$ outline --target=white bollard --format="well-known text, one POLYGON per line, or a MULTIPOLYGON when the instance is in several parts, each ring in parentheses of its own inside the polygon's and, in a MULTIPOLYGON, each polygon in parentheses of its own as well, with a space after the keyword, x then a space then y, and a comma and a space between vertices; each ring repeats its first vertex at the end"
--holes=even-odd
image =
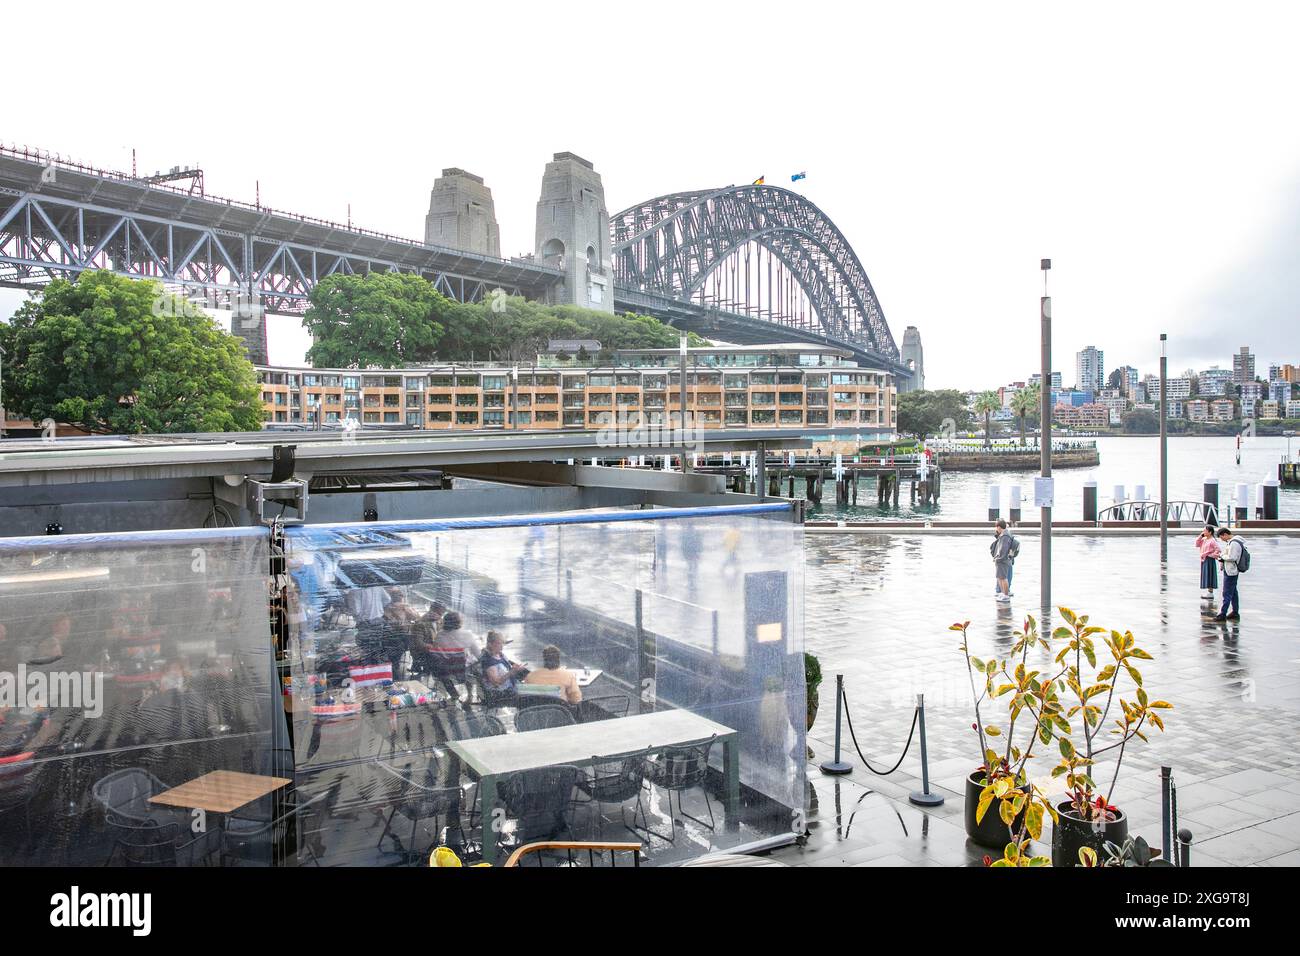
POLYGON ((1021 485, 1014 484, 1009 487, 1008 501, 1009 519, 1013 522, 1019 522, 1021 519, 1021 508, 1022 492, 1021 485))
POLYGON ((1143 484, 1136 484, 1134 492, 1134 501, 1144 501, 1148 500, 1147 495, 1146 486, 1143 484))
POLYGON ((1249 516, 1249 486, 1245 483, 1237 483, 1235 489, 1235 516, 1237 521, 1246 520, 1249 516))
POLYGON ((994 521, 998 520, 1000 516, 1000 486, 995 484, 989 486, 988 493, 989 506, 988 508, 989 520, 994 521))
POLYGON ((1121 504, 1128 500, 1125 485, 1119 484, 1121 485, 1115 485, 1113 490, 1114 498, 1114 504, 1121 504))

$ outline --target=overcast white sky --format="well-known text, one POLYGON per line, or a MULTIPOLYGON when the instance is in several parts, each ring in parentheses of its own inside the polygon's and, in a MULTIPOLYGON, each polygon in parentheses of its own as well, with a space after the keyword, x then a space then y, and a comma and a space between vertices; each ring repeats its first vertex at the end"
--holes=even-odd
MULTIPOLYGON (((611 212, 661 193, 748 181, 763 173, 776 185, 805 169, 799 188, 838 224, 865 263, 897 341, 910 323, 922 330, 929 387, 988 387, 1027 377, 1038 365, 1039 258, 1052 257, 1056 366, 1072 381, 1075 351, 1090 343, 1104 349, 1108 369, 1126 363, 1154 371, 1160 330, 1170 332, 1171 370, 1227 364, 1240 344, 1256 348, 1261 374, 1272 361, 1300 362, 1300 124, 1295 119, 1300 63, 1294 48, 1300 8, 1279 3, 898 4, 805 2, 422 5, 368 0, 364 3, 70 4, 59 8, 57 31, 47 5, 11 5, 5 9, 6 72, 32 94, 7 96, 0 119, 0 140, 50 149, 95 165, 129 170, 133 146, 143 172, 198 161, 210 193, 251 201, 258 180, 263 202, 276 208, 343 220, 406 236, 422 239, 429 189, 442 167, 462 166, 484 177, 493 191, 505 254, 532 251, 535 204, 544 164, 555 151, 572 150, 596 163, 611 212)), ((272 335, 272 359, 296 363, 305 344, 294 320, 277 320, 272 335)), ((10 313, 22 294, 0 289, 0 317, 10 313)))

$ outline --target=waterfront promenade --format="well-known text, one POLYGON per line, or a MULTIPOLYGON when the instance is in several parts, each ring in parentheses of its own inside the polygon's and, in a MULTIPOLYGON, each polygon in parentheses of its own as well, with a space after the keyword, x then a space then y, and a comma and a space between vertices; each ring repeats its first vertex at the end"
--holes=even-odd
MULTIPOLYGON (((963 828, 962 779, 978 763, 967 675, 951 623, 969 619, 972 648, 984 657, 1006 653, 1025 613, 1038 613, 1037 541, 1017 561, 1010 608, 996 606, 986 541, 968 536, 818 534, 805 539, 807 649, 820 657, 824 678, 818 719, 808 740, 818 756, 808 771, 819 800, 807 844, 773 852, 785 863, 819 865, 973 865, 988 852, 967 841, 963 828), (823 776, 815 766, 831 755, 834 730, 834 673, 843 672, 857 735, 874 766, 891 767, 906 740, 916 693, 926 693, 931 782, 948 799, 942 807, 924 811, 906 802, 908 792, 920 789, 919 749, 915 746, 897 773, 883 779, 866 771, 845 734, 846 758, 857 766, 845 779, 823 776)), ((1300 606, 1293 579, 1300 543, 1286 538, 1250 537, 1253 567, 1242 581, 1242 621, 1223 624, 1202 619, 1195 553, 1190 539, 1172 539, 1169 567, 1161 569, 1157 536, 1136 538, 1071 537, 1054 544, 1054 600, 1090 615, 1094 623, 1130 630, 1155 658, 1142 667, 1146 685, 1153 695, 1173 702, 1165 730, 1128 755, 1113 799, 1130 814, 1131 830, 1160 845, 1159 766, 1171 765, 1178 789, 1179 825, 1193 831, 1192 865, 1300 865, 1300 726, 1300 636, 1293 623, 1300 606)), ((1047 755, 1034 772, 1046 779, 1055 761, 1047 755)))

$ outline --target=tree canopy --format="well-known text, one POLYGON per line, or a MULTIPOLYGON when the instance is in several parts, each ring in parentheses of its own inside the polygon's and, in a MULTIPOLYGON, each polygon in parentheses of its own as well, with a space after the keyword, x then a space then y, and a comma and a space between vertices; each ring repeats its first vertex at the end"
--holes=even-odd
POLYGON ((904 393, 898 396, 897 425, 899 432, 922 437, 939 434, 943 428, 945 421, 951 420, 953 429, 960 431, 970 426, 970 413, 965 402, 965 396, 959 390, 943 390, 917 390, 904 393))
MULTIPOLYGON (((396 366, 405 364, 479 360, 512 363, 531 361, 553 339, 598 339, 605 350, 674 347, 680 333, 650 316, 613 314, 569 306, 553 306, 499 294, 477 303, 459 303, 442 295, 423 277, 392 273, 372 273, 368 275, 331 276, 314 286, 303 324, 315 339, 306 356, 315 367, 396 366)), ((706 342, 692 335, 693 345, 706 342)))
POLYGON ((39 422, 46 418, 78 425, 94 432, 145 433, 255 430, 261 427, 263 412, 255 371, 240 341, 182 298, 166 293, 157 281, 132 279, 105 272, 89 272, 74 281, 54 280, 39 296, 21 305, 8 325, 0 324, 0 344, 5 348, 4 383, 10 410, 39 422))

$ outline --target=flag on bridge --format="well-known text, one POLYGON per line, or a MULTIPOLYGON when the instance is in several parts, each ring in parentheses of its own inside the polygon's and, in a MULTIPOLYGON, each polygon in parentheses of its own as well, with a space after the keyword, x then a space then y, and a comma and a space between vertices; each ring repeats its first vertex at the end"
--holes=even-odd
POLYGON ((762 175, 753 181, 752 185, 765 185, 765 175, 762 175))
POLYGON ((791 182, 796 182, 800 180, 805 179, 807 175, 806 171, 802 171, 791 175, 791 182))

